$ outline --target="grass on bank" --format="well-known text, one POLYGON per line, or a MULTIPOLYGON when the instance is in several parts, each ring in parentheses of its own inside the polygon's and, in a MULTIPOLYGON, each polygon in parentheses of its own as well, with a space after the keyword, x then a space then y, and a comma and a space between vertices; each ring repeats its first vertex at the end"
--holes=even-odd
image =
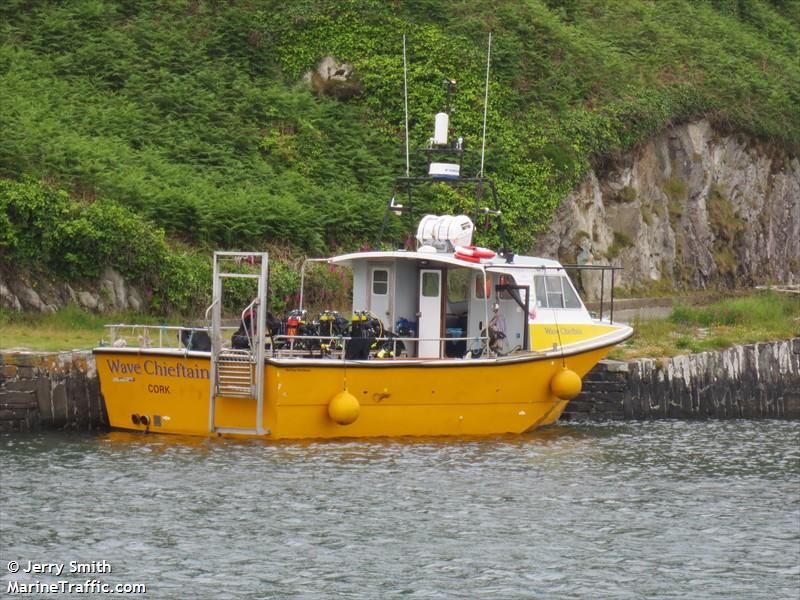
POLYGON ((721 300, 705 306, 695 307, 677 304, 667 319, 633 320, 634 337, 614 350, 609 356, 614 359, 623 360, 639 357, 667 357, 683 354, 723 349, 739 344, 800 336, 800 295, 784 294, 768 291, 751 296, 721 300))
POLYGON ((90 349, 97 346, 104 335, 104 328, 106 324, 122 322, 144 324, 160 324, 159 320, 151 316, 128 312, 111 315, 99 315, 86 312, 71 304, 53 314, 48 315, 16 312, 4 310, 0 311, 0 350, 21 349, 43 351, 61 351, 81 349, 90 349))

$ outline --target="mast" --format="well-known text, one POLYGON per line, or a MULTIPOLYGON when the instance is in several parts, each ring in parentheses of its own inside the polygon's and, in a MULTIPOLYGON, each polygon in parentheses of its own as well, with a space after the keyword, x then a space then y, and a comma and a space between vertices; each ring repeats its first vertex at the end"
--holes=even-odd
POLYGON ((480 169, 479 178, 482 179, 484 175, 484 160, 485 156, 486 134, 488 107, 489 83, 490 64, 491 52, 492 33, 489 32, 488 40, 486 73, 483 124, 481 155, 480 169))
POLYGON ((390 213, 402 214, 407 211, 410 229, 414 229, 413 216, 412 187, 419 183, 446 183, 455 187, 470 185, 476 186, 476 215, 490 215, 496 218, 501 245, 499 254, 503 256, 508 263, 512 263, 514 255, 509 248, 496 185, 492 180, 485 177, 485 158, 488 112, 492 35, 490 31, 488 38, 480 167, 477 176, 462 177, 464 146, 464 137, 457 137, 455 141, 449 143, 449 113, 452 109, 452 97, 456 90, 456 81, 448 78, 444 80, 447 93, 447 103, 444 112, 437 113, 435 117, 434 136, 429 139, 428 146, 424 150, 428 158, 428 173, 424 176, 411 176, 410 168, 407 63, 407 49, 405 33, 403 37, 403 59, 405 148, 406 168, 404 176, 397 177, 392 194, 386 205, 383 219, 378 236, 373 248, 379 250, 388 222, 390 213), (492 207, 481 206, 484 183, 488 184, 492 197, 492 207), (406 206, 396 203, 397 194, 404 192, 408 195, 406 206))
POLYGON ((404 102, 405 124, 405 144, 406 166, 406 177, 409 177, 410 173, 409 142, 409 130, 408 107, 408 96, 407 73, 406 42, 406 35, 403 33, 403 59, 404 81, 404 102))

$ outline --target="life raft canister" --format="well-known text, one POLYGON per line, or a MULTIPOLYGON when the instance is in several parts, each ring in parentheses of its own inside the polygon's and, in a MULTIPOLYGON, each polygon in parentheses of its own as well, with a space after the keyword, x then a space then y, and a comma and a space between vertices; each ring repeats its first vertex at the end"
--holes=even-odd
POLYGON ((480 263, 482 259, 490 259, 497 255, 495 252, 489 249, 475 246, 456 246, 454 256, 459 259, 467 262, 480 263))

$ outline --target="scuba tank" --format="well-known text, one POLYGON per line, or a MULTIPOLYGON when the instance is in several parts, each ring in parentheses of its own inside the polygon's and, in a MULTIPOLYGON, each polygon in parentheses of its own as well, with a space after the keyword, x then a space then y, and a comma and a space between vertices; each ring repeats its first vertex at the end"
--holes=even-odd
POLYGON ((306 315, 306 310, 294 309, 287 316, 285 325, 286 335, 293 337, 299 334, 300 327, 305 323, 306 315))
POLYGON ((334 337, 344 335, 347 331, 349 323, 339 312, 331 310, 324 310, 317 318, 319 335, 323 337, 334 337))
POLYGON ((349 321, 336 311, 330 310, 325 310, 320 314, 315 322, 316 330, 320 338, 320 347, 322 351, 328 354, 333 350, 342 350, 342 341, 334 338, 343 337, 347 332, 349 321), (331 339, 322 339, 324 338, 333 338, 331 339))

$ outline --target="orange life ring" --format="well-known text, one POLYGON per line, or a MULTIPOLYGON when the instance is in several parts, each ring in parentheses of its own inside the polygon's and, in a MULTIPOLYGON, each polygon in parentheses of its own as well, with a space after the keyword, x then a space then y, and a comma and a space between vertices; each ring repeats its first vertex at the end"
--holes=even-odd
POLYGON ((495 252, 489 249, 475 246, 457 246, 455 249, 455 257, 469 262, 478 263, 483 259, 489 259, 497 255, 495 252))
POLYGON ((468 262, 475 263, 480 263, 481 259, 477 257, 466 255, 456 252, 454 255, 455 258, 468 262))
POLYGON ((467 246, 465 247, 459 246, 455 248, 455 252, 463 255, 471 256, 479 258, 492 258, 497 255, 495 252, 489 249, 475 246, 467 246))

